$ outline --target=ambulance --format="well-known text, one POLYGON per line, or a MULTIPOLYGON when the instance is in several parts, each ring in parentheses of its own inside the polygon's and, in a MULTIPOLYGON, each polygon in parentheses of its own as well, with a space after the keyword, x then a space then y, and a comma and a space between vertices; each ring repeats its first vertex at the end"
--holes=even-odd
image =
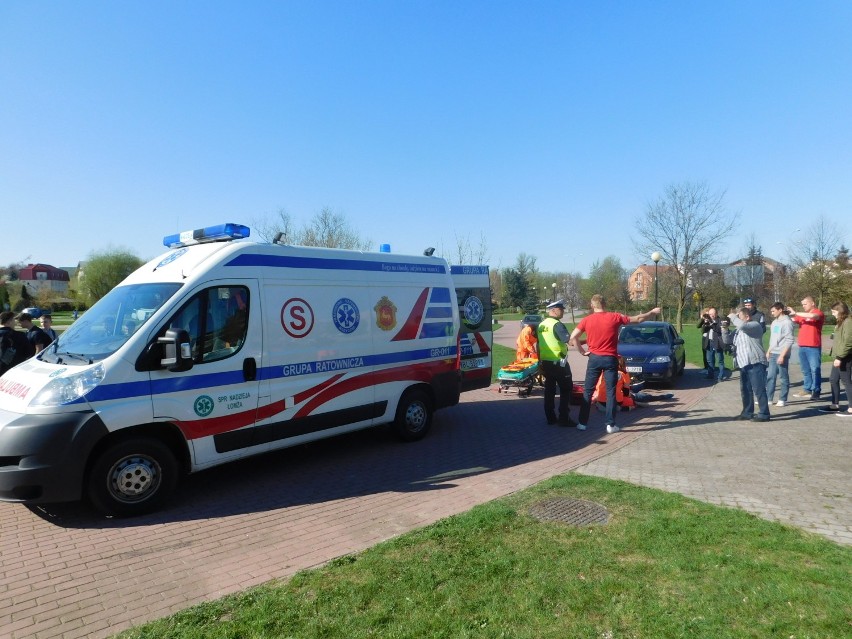
POLYGON ((159 509, 183 476, 227 462, 368 427, 389 424, 404 441, 419 440, 429 431, 434 410, 458 404, 462 391, 487 387, 491 380, 491 307, 488 266, 449 266, 445 260, 429 255, 409 256, 249 242, 249 228, 229 223, 164 237, 167 252, 138 269, 84 314, 48 348, 0 377, 0 500, 34 504, 88 499, 100 512, 116 516, 131 516, 159 509))

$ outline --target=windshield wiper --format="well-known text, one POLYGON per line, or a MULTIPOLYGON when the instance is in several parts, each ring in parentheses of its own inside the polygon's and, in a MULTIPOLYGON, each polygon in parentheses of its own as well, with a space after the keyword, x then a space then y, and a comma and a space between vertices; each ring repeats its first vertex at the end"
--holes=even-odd
POLYGON ((90 357, 86 355, 66 352, 61 353, 56 353, 58 365, 63 363, 63 357, 67 356, 67 357, 82 361, 88 364, 93 364, 94 360, 90 357))

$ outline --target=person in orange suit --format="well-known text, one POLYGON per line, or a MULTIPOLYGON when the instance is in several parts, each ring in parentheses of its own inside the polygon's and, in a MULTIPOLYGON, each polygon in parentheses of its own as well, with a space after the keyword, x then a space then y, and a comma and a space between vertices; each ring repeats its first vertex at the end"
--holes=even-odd
MULTIPOLYGON (((628 410, 637 406, 636 402, 629 394, 631 379, 629 374, 626 370, 626 363, 623 357, 618 356, 618 375, 616 387, 616 401, 618 406, 622 409, 628 410)), ((591 399, 592 402, 602 403, 606 401, 606 385, 603 373, 601 373, 591 399)))
POLYGON ((518 336, 516 344, 517 344, 516 359, 519 360, 529 358, 538 359, 538 342, 536 329, 530 325, 525 325, 518 336))

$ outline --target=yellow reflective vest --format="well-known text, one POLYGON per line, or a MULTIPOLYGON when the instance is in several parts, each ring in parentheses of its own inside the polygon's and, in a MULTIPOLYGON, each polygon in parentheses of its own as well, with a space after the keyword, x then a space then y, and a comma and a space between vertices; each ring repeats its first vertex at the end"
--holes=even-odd
POLYGON ((540 360, 557 361, 564 358, 568 352, 565 343, 559 340, 555 332, 556 325, 562 322, 552 317, 548 317, 541 322, 538 327, 539 355, 540 360))

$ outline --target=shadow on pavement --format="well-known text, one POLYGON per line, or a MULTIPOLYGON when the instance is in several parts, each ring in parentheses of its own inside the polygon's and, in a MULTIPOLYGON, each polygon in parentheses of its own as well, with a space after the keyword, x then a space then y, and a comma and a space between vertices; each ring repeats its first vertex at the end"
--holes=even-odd
MULTIPOLYGON (((379 427, 240 460, 194 474, 185 479, 170 504, 161 512, 134 518, 108 519, 83 504, 60 504, 29 507, 38 516, 58 526, 70 528, 126 528, 171 522, 213 518, 267 511, 379 493, 442 490, 460 478, 579 451, 590 445, 604 443, 603 415, 593 410, 588 431, 545 425, 540 388, 529 399, 484 390, 455 407, 436 412, 430 435, 418 442, 403 444, 387 429, 379 427)), ((686 408, 677 395, 687 395, 691 407, 710 387, 695 371, 686 371, 674 390, 649 388, 651 394, 675 392, 672 402, 651 402, 649 406, 618 415, 618 424, 634 431, 652 430, 684 414, 686 408)), ((578 407, 572 406, 572 416, 576 418, 578 407)), ((679 420, 678 426, 690 425, 679 420)))

